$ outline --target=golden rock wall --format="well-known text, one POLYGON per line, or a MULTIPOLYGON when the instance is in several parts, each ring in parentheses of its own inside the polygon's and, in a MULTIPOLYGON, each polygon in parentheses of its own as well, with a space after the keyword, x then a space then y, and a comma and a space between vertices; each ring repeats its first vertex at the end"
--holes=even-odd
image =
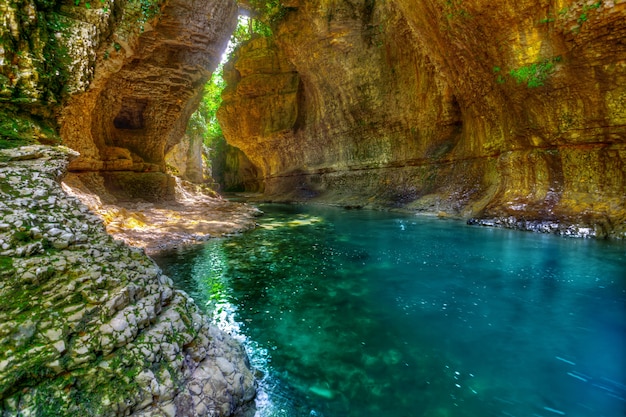
POLYGON ((591 226, 595 235, 625 236, 626 228, 626 1, 536 0, 504 0, 496 3, 482 0, 360 1, 321 0, 313 1, 290 1, 272 38, 259 38, 242 47, 226 72, 229 84, 219 116, 228 142, 240 148, 260 170, 267 196, 273 199, 318 199, 346 205, 394 207, 466 217, 509 218, 591 226))

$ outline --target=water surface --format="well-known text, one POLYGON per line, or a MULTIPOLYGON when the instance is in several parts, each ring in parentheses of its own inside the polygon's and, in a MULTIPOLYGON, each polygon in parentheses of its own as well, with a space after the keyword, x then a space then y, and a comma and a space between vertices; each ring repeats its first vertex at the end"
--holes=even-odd
POLYGON ((189 292, 218 324, 242 339, 261 380, 257 416, 391 417, 502 416, 626 416, 626 246, 622 243, 563 238, 548 235, 467 226, 463 223, 398 214, 307 206, 264 205, 260 228, 241 236, 211 241, 202 246, 164 254, 156 260, 179 287, 189 292))

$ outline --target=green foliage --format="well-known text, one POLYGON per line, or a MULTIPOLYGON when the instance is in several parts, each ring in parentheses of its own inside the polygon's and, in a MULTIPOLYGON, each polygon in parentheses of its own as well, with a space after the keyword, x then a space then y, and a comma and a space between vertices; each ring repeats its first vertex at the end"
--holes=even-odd
POLYGON ((56 0, 35 0, 35 4, 36 4, 38 10, 51 10, 55 8, 59 2, 56 0))
POLYGON ((28 232, 24 231, 18 231, 14 233, 13 238, 16 243, 27 243, 32 240, 30 235, 28 232))
POLYGON ((502 76, 501 72, 501 68, 498 66, 494 66, 492 70, 495 75, 496 73, 496 81, 498 84, 502 84, 506 81, 504 77, 502 76))
POLYGON ((550 23, 555 21, 555 18, 551 16, 547 16, 539 21, 540 24, 545 24, 550 23))
POLYGON ((13 269, 13 260, 11 257, 5 256, 0 256, 0 275, 1 277, 3 272, 14 270, 13 269))
POLYGON ((259 15, 254 19, 260 21, 270 27, 278 23, 285 15, 288 9, 283 5, 281 0, 250 0, 250 4, 254 11, 259 15))
POLYGON ((544 85, 544 83, 554 70, 555 63, 560 61, 561 57, 557 57, 553 58, 547 59, 526 66, 511 70, 509 74, 515 79, 518 84, 525 83, 528 88, 536 88, 544 85))
POLYGON ((237 26, 231 37, 230 44, 234 49, 238 46, 249 40, 255 36, 260 36, 267 37, 272 36, 273 32, 270 26, 262 20, 256 19, 252 19, 240 16, 238 22, 237 26))
POLYGON ((597 9, 602 5, 602 1, 599 1, 591 5, 587 5, 583 6, 583 11, 587 11, 597 9))
POLYGON ((191 117, 187 127, 187 134, 203 138, 204 143, 209 147, 215 138, 222 136, 221 128, 217 120, 217 111, 221 103, 221 93, 225 86, 225 82, 223 78, 223 67, 220 65, 205 86, 203 98, 198 109, 191 117))
POLYGON ((65 37, 69 26, 68 18, 58 13, 51 13, 46 15, 47 19, 43 20, 43 13, 38 14, 40 19, 46 22, 46 37, 44 38, 45 44, 43 51, 43 62, 39 63, 41 67, 39 72, 40 80, 45 86, 44 90, 47 96, 47 101, 55 102, 64 99, 67 93, 66 86, 69 80, 70 76, 68 68, 71 61, 67 48, 63 42, 55 36, 58 33, 65 37))
POLYGON ((139 3, 142 13, 142 21, 145 22, 160 14, 160 4, 161 4, 160 0, 133 0, 139 3))
POLYGON ((17 30, 0 33, 0 43, 4 60, 12 64, 0 68, 0 102, 21 106, 39 103, 54 104, 63 100, 66 95, 65 87, 69 78, 69 67, 70 61, 67 49, 64 44, 65 37, 69 26, 69 19, 54 10, 57 6, 54 0, 40 0, 36 2, 40 8, 36 13, 34 24, 19 20, 17 30), (32 76, 23 78, 20 70, 28 67, 32 76))
POLYGON ((161 4, 165 2, 165 0, 128 0, 122 20, 120 23, 120 29, 129 33, 143 32, 146 23, 150 20, 158 16, 161 12, 161 4))
POLYGON ((588 5, 583 6, 582 10, 583 12, 577 19, 578 26, 572 30, 576 33, 578 33, 578 32, 584 23, 588 21, 589 17, 588 13, 598 9, 602 6, 602 1, 598 1, 598 2, 588 5))

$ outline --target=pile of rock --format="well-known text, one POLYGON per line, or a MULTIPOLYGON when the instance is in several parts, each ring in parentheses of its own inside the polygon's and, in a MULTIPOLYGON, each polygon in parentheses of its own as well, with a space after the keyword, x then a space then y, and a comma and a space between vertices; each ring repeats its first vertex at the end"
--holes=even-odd
POLYGON ((149 416, 201 415, 226 416, 252 413, 255 384, 244 351, 231 337, 212 326, 186 294, 173 289, 171 281, 141 250, 128 247, 107 235, 100 220, 76 199, 64 194, 58 182, 73 152, 67 149, 35 146, 0 152, 0 415, 80 415, 109 416, 126 415, 149 416))

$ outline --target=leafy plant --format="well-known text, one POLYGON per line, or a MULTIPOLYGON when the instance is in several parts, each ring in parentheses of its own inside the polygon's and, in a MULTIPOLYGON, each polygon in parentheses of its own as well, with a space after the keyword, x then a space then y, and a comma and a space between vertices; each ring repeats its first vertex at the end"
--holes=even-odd
POLYGON ((597 10, 602 5, 602 1, 599 1, 593 4, 583 6, 582 11, 584 12, 577 18, 578 27, 575 28, 574 31, 577 32, 583 24, 585 22, 589 20, 588 12, 595 10, 597 10))
POLYGON ((285 15, 288 9, 283 5, 281 0, 250 0, 250 4, 254 10, 258 15, 254 20, 258 20, 271 27, 280 21, 285 15))
POLYGON ((528 88, 536 88, 544 85, 545 82, 554 70, 555 63, 560 61, 561 57, 556 57, 554 58, 546 59, 532 64, 515 69, 513 69, 508 73, 516 80, 517 84, 526 83, 528 88))
POLYGON ((495 75, 496 73, 496 81, 498 84, 502 84, 506 81, 505 79, 500 72, 501 72, 501 68, 498 66, 494 66, 492 70, 495 75))
POLYGON ((602 1, 597 1, 597 2, 591 5, 587 5, 583 6, 583 11, 587 11, 595 9, 597 9, 602 5, 602 1))

